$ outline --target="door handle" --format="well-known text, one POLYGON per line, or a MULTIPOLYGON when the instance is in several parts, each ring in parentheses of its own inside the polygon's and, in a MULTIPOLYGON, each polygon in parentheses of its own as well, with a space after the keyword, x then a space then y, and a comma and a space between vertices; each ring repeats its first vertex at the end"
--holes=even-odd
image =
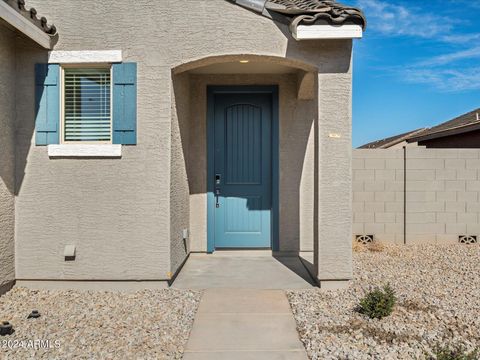
POLYGON ((219 208, 220 207, 219 200, 220 193, 220 189, 217 188, 215 191, 215 204, 216 208, 219 208))

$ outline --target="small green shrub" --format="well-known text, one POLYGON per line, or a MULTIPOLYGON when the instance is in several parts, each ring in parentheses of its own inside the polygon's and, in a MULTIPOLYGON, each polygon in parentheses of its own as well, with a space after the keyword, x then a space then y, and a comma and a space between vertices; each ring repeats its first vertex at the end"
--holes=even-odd
POLYGON ((372 291, 366 294, 366 295, 360 302, 358 309, 360 313, 364 314, 373 319, 381 319, 391 314, 394 306, 396 302, 396 296, 394 291, 389 284, 381 289, 377 287, 372 291))
POLYGON ((427 360, 476 360, 480 359, 480 350, 478 349, 469 352, 461 345, 451 347, 445 346, 437 346, 434 350, 433 355, 427 355, 427 360))

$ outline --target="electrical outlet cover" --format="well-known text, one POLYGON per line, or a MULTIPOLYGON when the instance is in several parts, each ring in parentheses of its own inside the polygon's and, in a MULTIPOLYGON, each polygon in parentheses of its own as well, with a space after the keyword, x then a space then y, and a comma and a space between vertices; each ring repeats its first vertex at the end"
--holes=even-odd
POLYGON ((64 257, 70 259, 75 257, 76 249, 75 245, 66 245, 64 249, 64 257))

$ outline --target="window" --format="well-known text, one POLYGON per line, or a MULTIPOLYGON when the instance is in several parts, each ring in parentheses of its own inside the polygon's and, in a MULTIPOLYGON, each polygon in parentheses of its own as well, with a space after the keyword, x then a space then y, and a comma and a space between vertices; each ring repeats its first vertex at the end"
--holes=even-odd
POLYGON ((62 145, 57 149, 69 149, 65 156, 71 156, 74 149, 94 149, 101 148, 103 152, 110 147, 104 145, 137 145, 137 62, 123 62, 116 56, 110 56, 110 52, 68 52, 51 53, 48 60, 57 62, 35 64, 35 145, 40 146, 62 145), (85 58, 91 61, 84 63, 85 58), (64 64, 58 60, 65 60, 64 64))
POLYGON ((62 143, 112 143, 112 136, 111 67, 94 67, 74 68, 67 67, 63 69, 63 96, 62 127, 62 143))

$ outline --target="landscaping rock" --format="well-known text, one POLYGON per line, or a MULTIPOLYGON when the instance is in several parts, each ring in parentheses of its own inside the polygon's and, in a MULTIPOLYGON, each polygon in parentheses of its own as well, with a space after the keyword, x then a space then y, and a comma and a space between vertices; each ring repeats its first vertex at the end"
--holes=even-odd
POLYGON ((381 253, 368 251, 354 253, 354 271, 355 279, 348 289, 328 292, 317 289, 311 290, 291 291, 287 294, 297 322, 298 331, 311 359, 420 359, 437 345, 462 344, 469 350, 480 347, 480 276, 479 270, 480 260, 480 245, 430 245, 404 246, 386 245, 381 253), (389 283, 396 292, 398 300, 392 315, 381 320, 371 320, 354 310, 364 294, 376 286, 382 286, 389 283))
POLYGON ((190 332, 201 295, 198 291, 165 289, 161 290, 147 290, 134 293, 29 290, 24 288, 16 288, 0 298, 0 319, 14 324, 15 332, 0 339, 0 358, 15 359, 39 358, 44 359, 131 359, 135 358, 150 359, 181 359, 190 332), (33 309, 37 309, 42 315, 33 321, 25 316, 33 309))

